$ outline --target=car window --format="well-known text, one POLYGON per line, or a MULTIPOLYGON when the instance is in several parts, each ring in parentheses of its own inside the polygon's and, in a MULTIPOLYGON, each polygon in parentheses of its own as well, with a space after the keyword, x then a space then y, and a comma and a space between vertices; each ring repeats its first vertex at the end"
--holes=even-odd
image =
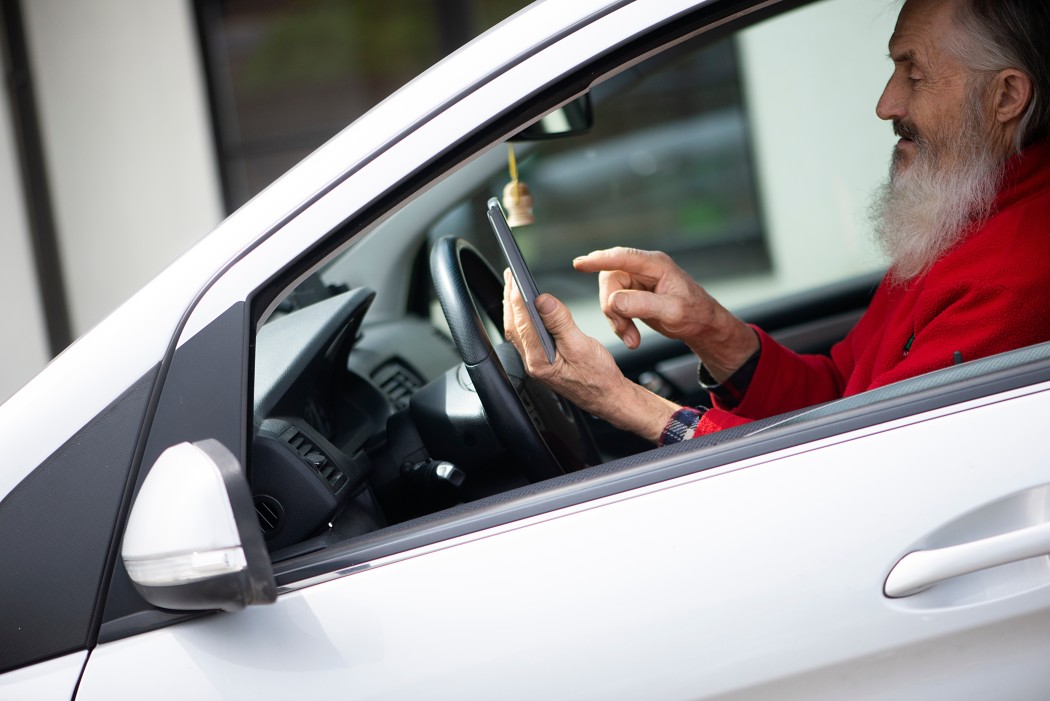
MULTIPOLYGON (((281 562, 458 505, 474 503, 538 481, 491 421, 435 303, 428 319, 414 299, 430 285, 425 254, 447 236, 465 237, 498 269, 503 258, 485 217, 487 199, 502 195, 513 176, 528 186, 535 222, 514 231, 540 287, 566 300, 584 331, 610 342, 615 341, 598 308, 596 279, 572 270, 572 258, 597 248, 621 245, 665 251, 732 309, 880 270, 885 262, 869 237, 866 216, 869 197, 886 174, 894 137, 890 127, 876 118, 874 106, 891 66, 884 49, 894 21, 893 8, 852 0, 816 3, 719 39, 697 36, 598 81, 590 90, 594 120, 590 131, 560 139, 495 143, 403 204, 276 304, 255 340, 251 473, 258 503, 264 505, 268 545, 281 562)), ((644 451, 653 446, 604 434, 595 420, 596 450, 560 443, 577 468, 644 451)), ((529 421, 545 426, 572 412, 562 404, 527 408, 529 421)), ((696 390, 694 357, 685 373, 696 390)), ((741 437, 728 432, 714 442, 741 437)))
MULTIPOLYGON (((888 73, 884 47, 896 17, 892 7, 847 0, 816 4, 767 21, 713 44, 702 38, 682 44, 600 84, 591 91, 596 119, 590 133, 569 139, 513 144, 516 169, 532 200, 535 223, 515 228, 516 236, 540 288, 566 300, 582 328, 608 342, 615 340, 597 309, 595 278, 572 271, 572 258, 590 251, 618 245, 665 251, 729 307, 738 307, 877 270, 886 264, 870 237, 866 214, 870 196, 887 172, 893 140, 891 129, 875 115, 874 107, 888 73)), ((430 240, 449 234, 467 236, 498 261, 483 214, 486 198, 502 195, 510 177, 509 165, 432 225, 430 240)))

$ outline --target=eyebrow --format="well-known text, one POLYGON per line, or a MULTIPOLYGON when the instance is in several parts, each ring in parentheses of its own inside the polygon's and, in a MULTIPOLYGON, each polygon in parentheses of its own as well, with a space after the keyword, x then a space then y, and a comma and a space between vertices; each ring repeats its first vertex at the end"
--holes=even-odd
POLYGON ((906 62, 915 62, 915 55, 912 49, 905 49, 894 54, 894 53, 891 47, 886 56, 895 63, 906 62))
POLYGON ((890 60, 896 63, 910 62, 915 63, 918 61, 913 47, 905 48, 894 52, 894 44, 901 42, 903 38, 895 31, 889 38, 887 49, 888 49, 887 56, 890 60))
POLYGON ((891 48, 887 55, 893 63, 898 64, 911 63, 921 68, 923 63, 912 48, 908 48, 895 53, 891 48))

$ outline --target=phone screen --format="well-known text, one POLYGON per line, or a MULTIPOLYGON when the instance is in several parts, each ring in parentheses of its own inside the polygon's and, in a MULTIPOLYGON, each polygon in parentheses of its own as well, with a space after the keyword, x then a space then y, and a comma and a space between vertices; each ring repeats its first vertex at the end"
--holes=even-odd
POLYGON ((535 306, 535 300, 539 293, 538 289, 514 238, 498 199, 492 197, 488 202, 487 216, 507 261, 517 286, 523 297, 533 326, 540 340, 550 364, 554 363, 556 353, 554 341, 542 322, 535 306))

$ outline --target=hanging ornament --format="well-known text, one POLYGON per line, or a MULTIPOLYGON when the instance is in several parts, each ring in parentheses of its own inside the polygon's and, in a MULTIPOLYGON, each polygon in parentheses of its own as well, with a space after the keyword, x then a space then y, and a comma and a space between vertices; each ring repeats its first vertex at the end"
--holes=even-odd
POLYGON ((509 226, 513 228, 528 225, 535 223, 532 197, 527 186, 518 180, 518 175, 513 145, 508 145, 508 156, 511 181, 503 189, 502 204, 507 216, 509 226))

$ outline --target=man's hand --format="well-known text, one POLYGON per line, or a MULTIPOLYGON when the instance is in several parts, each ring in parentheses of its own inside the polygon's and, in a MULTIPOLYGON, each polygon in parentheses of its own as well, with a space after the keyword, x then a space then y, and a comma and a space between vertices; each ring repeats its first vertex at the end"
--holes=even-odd
POLYGON ((716 380, 724 381, 758 349, 758 337, 748 326, 728 312, 665 253, 619 247, 593 252, 574 260, 573 267, 582 272, 599 272, 599 302, 614 331, 630 349, 637 348, 642 339, 633 319, 639 319, 664 336, 685 342, 701 360, 716 380))
POLYGON ((619 427, 656 442, 671 416, 679 407, 630 381, 621 373, 612 356, 600 342, 584 334, 577 326, 565 305, 549 294, 540 295, 536 301, 537 309, 547 329, 555 339, 557 354, 554 364, 550 364, 531 322, 524 301, 508 269, 504 274, 505 285, 503 310, 505 335, 521 354, 527 372, 582 409, 600 417, 619 427))

